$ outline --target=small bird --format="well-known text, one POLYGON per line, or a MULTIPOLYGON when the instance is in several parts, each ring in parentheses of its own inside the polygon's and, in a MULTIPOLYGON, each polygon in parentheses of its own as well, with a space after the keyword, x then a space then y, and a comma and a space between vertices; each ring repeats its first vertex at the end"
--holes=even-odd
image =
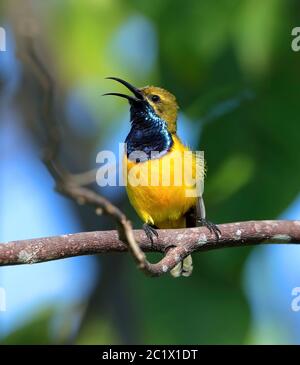
MULTIPOLYGON (((216 225, 206 220, 203 196, 204 177, 205 173, 204 161, 195 154, 191 154, 192 158, 188 160, 194 180, 185 181, 178 184, 174 183, 182 172, 183 159, 179 157, 191 149, 183 144, 177 134, 177 121, 178 107, 175 96, 169 92, 159 87, 149 86, 137 88, 126 81, 116 77, 107 77, 122 84, 133 93, 133 96, 120 93, 107 93, 103 95, 113 95, 127 99, 130 105, 130 115, 131 129, 125 141, 126 147, 123 163, 123 169, 127 184, 126 189, 130 202, 144 223, 143 228, 149 240, 154 244, 154 237, 158 237, 157 228, 163 229, 170 228, 183 228, 204 225, 219 238, 220 230, 216 225), (195 180, 199 183, 200 189, 198 196, 187 196, 186 191, 195 186, 195 180), (157 182, 153 185, 152 176, 157 182), (138 184, 132 178, 138 178, 138 184), (162 183, 169 180, 168 184, 162 183)), ((191 256, 189 255, 176 265, 170 272, 174 277, 191 275, 193 268, 191 256)))

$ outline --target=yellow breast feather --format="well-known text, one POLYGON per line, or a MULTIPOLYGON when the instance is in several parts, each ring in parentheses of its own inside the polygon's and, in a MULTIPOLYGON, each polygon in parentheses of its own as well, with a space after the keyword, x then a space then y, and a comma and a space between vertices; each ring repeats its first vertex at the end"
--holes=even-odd
POLYGON ((143 162, 135 163, 124 156, 124 170, 128 174, 125 178, 127 191, 130 201, 140 217, 144 222, 162 228, 184 226, 183 216, 196 202, 196 196, 187 196, 187 192, 195 188, 195 180, 203 181, 204 175, 204 163, 194 154, 186 152, 190 150, 180 142, 178 137, 173 136, 174 143, 171 150, 162 157, 158 159, 154 159, 143 162), (184 171, 190 171, 190 174, 184 171))

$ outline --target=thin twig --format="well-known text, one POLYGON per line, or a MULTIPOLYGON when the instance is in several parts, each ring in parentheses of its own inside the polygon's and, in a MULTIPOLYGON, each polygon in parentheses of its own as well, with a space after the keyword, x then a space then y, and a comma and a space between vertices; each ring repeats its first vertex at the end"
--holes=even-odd
POLYGON ((44 101, 41 110, 41 120, 43 121, 46 137, 46 147, 44 153, 44 161, 45 165, 55 181, 57 191, 80 204, 87 204, 93 206, 97 214, 104 213, 112 217, 116 222, 119 235, 119 239, 127 244, 139 268, 149 275, 152 275, 153 265, 148 262, 144 253, 140 248, 134 237, 131 223, 120 209, 115 206, 108 200, 92 190, 84 186, 86 181, 82 181, 80 177, 85 175, 72 174, 68 170, 61 166, 59 159, 59 150, 61 145, 60 132, 61 126, 58 122, 54 110, 54 103, 53 99, 54 93, 54 83, 47 69, 36 54, 33 44, 33 38, 26 38, 23 44, 23 48, 18 51, 18 55, 29 68, 42 92, 44 97, 44 101))

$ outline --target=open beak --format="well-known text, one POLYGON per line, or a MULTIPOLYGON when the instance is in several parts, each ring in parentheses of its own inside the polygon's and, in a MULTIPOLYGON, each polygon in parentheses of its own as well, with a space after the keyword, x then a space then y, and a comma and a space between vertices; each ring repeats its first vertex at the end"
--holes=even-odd
POLYGON ((130 102, 135 102, 142 101, 144 100, 144 96, 142 95, 141 91, 126 81, 116 77, 108 77, 105 79, 111 79, 116 81, 122 84, 128 88, 134 95, 135 97, 128 95, 120 93, 106 93, 102 95, 104 96, 109 95, 118 96, 126 99, 130 102))

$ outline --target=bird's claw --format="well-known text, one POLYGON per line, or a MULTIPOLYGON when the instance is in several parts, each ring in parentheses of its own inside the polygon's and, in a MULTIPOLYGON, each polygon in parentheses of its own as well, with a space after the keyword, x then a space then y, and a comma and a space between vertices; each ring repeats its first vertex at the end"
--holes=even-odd
POLYGON ((200 226, 204 226, 207 227, 210 232, 210 233, 214 233, 216 237, 216 239, 218 242, 221 236, 221 232, 219 228, 213 223, 203 218, 200 218, 197 220, 200 225, 200 226))
POLYGON ((152 246, 154 243, 153 237, 156 236, 154 237, 158 238, 158 233, 155 228, 154 228, 148 224, 144 223, 146 224, 143 224, 143 229, 147 237, 150 241, 152 246))

